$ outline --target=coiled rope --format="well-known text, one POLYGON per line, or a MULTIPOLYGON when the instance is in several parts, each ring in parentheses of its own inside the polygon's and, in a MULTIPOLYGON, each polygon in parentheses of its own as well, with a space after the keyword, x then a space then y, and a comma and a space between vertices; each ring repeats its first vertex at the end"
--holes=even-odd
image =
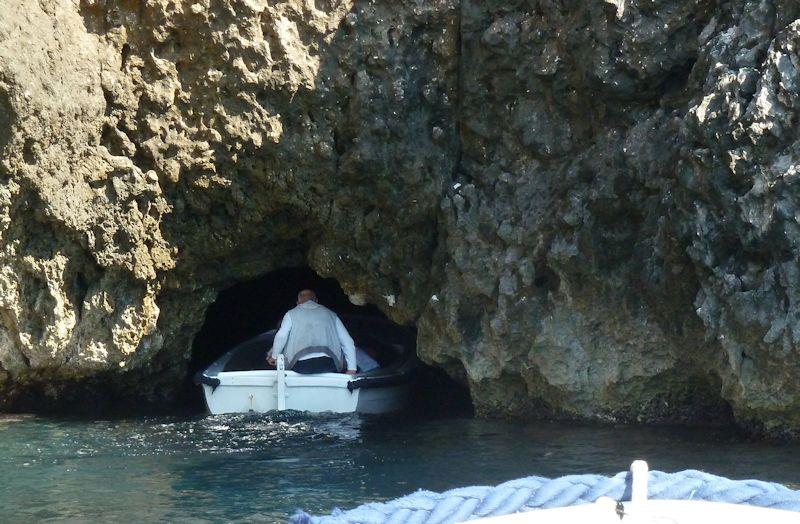
MULTIPOLYGON (((384 503, 368 503, 347 511, 335 510, 330 516, 313 516, 300 511, 290 519, 289 524, 446 524, 537 509, 563 507, 595 502, 599 497, 608 497, 617 500, 630 500, 633 478, 632 472, 622 472, 610 477, 599 475, 573 475, 552 479, 532 476, 503 483, 495 487, 479 486, 459 488, 440 493, 421 490, 409 495, 384 503)), ((780 484, 755 480, 733 480, 694 470, 669 473, 645 470, 647 497, 653 499, 682 500, 698 500, 751 505, 776 509, 800 511, 800 492, 780 484)))

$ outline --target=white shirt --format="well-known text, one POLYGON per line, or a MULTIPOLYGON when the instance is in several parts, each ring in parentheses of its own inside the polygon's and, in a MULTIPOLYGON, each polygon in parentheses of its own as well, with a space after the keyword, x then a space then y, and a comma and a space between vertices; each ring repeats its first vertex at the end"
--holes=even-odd
MULTIPOLYGON (((344 355, 348 371, 357 371, 357 364, 355 346, 352 338, 341 321, 337 316, 335 320, 335 329, 341 345, 341 349, 344 355)), ((287 342, 292 325, 291 317, 287 311, 283 318, 279 329, 274 338, 271 353, 274 356, 282 351, 287 342)), ((318 352, 309 354, 298 360, 306 360, 311 358, 324 357, 329 356, 324 353, 318 352)), ((318 305, 313 301, 309 301, 301 304, 301 306, 314 307, 318 305)), ((330 348, 335 350, 337 348, 330 348)))

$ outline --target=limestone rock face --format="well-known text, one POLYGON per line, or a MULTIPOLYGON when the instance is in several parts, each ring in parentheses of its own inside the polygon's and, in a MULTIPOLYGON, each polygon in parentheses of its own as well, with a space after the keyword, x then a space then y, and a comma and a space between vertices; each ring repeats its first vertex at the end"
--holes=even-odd
POLYGON ((797 100, 799 5, 791 2, 678 2, 660 1, 521 5, 516 8, 465 2, 462 23, 462 96, 459 114, 462 153, 456 178, 442 204, 448 252, 441 290, 422 318, 421 348, 435 361, 463 363, 479 409, 485 413, 545 411, 599 419, 674 420, 722 416, 728 403, 740 424, 775 434, 800 428, 797 385, 800 374, 796 331, 798 190, 793 183, 798 165, 797 100))
POLYGON ((338 280, 353 300, 375 303, 396 321, 419 326, 418 354, 467 383, 480 414, 545 415, 605 420, 700 421, 733 416, 742 426, 779 436, 800 432, 800 181, 800 3, 788 0, 687 0, 560 2, 225 0, 7 0, 0 18, 0 408, 34 407, 84 391, 156 399, 170 396, 185 369, 193 336, 218 291, 237 281, 302 263, 338 280))
POLYGON ((458 20, 455 4, 355 5, 345 2, 16 1, 5 4, 0 22, 0 111, 2 161, 0 176, 0 405, 12 407, 42 385, 46 397, 65 395, 77 382, 105 376, 106 388, 129 388, 126 395, 169 396, 169 384, 179 385, 193 336, 217 290, 238 280, 309 261, 321 273, 338 276, 350 293, 396 307, 398 320, 412 323, 427 294, 442 188, 454 169, 458 20))

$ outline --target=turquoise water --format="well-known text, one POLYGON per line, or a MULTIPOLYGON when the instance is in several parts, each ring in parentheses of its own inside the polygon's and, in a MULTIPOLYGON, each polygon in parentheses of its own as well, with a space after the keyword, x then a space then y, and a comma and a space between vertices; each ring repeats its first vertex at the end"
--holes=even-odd
POLYGON ((692 468, 732 477, 781 481, 800 489, 800 445, 772 444, 746 441, 726 431, 661 428, 576 426, 559 424, 458 419, 423 420, 280 414, 257 415, 138 418, 119 420, 82 420, 8 416, 0 419, 0 519, 13 522, 58 521, 152 522, 161 521, 226 522, 282 522, 297 508, 327 514, 334 507, 348 508, 369 501, 390 499, 422 488, 440 490, 466 485, 492 484, 532 474, 550 477, 576 473, 614 473, 627 468, 632 459, 645 458, 655 470, 674 471, 692 468))

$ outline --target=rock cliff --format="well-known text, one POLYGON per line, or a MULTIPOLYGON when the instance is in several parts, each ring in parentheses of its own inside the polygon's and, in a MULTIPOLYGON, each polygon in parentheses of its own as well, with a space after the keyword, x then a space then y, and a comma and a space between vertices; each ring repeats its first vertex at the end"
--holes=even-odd
POLYGON ((745 428, 775 436, 800 433, 800 156, 800 4, 792 0, 607 0, 603 1, 345 0, 6 0, 0 18, 0 408, 13 409, 94 393, 155 400, 170 397, 189 357, 191 342, 217 292, 238 281, 302 263, 338 279, 354 303, 375 303, 396 322, 418 325, 418 354, 468 383, 479 414, 647 421, 699 421, 733 416, 745 428))

